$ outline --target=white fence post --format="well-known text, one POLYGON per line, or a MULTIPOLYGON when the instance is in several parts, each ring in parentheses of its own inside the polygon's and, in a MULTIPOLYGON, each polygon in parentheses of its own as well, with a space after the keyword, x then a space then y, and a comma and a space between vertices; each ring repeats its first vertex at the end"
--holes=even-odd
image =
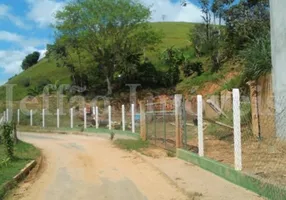
POLYGON ((109 104, 108 109, 109 123, 109 130, 113 129, 112 128, 112 124, 111 113, 111 107, 109 104))
POLYGON ((97 130, 99 126, 98 117, 98 108, 96 105, 95 114, 96 128, 97 130))
POLYGON ((30 126, 33 126, 33 110, 30 110, 30 126))
POLYGON ((92 115, 95 115, 96 111, 95 113, 95 107, 92 107, 92 115))
POLYGON ((204 155, 204 143, 203 126, 203 108, 202 97, 201 95, 197 95, 197 113, 198 129, 198 148, 199 148, 198 152, 200 157, 203 157, 204 155))
POLYGON ((6 122, 6 110, 5 112, 4 110, 3 115, 4 122, 6 122))
POLYGON ((84 116, 84 129, 88 128, 87 127, 87 117, 86 106, 84 109, 84 114, 83 112, 84 116))
POLYGON ((19 126, 20 123, 20 109, 18 109, 17 112, 17 122, 19 126))
POLYGON ((235 169, 239 171, 242 170, 242 157, 241 140, 241 124, 240 119, 241 121, 240 114, 240 94, 239 89, 233 89, 233 118, 234 136, 234 153, 235 169))
POLYGON ((60 126, 60 115, 59 117, 60 112, 59 111, 61 110, 57 109, 57 128, 61 127, 60 126))
POLYGON ((45 128, 45 109, 42 109, 42 127, 45 128))
POLYGON ((135 108, 134 104, 131 104, 131 117, 132 129, 132 133, 135 133, 135 108))
POLYGON ((70 108, 70 126, 72 130, 73 127, 73 108, 70 108))
POLYGON ((122 105, 122 130, 125 131, 125 105, 122 105))

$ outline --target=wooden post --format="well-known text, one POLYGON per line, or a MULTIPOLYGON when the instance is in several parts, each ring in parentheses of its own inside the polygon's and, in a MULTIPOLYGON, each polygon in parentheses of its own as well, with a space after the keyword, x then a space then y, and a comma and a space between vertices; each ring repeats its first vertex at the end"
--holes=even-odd
POLYGON ((242 158, 241 139, 241 125, 240 120, 241 122, 240 115, 240 96, 239 89, 233 89, 233 118, 234 136, 234 158, 235 164, 234 162, 235 168, 236 170, 241 171, 242 169, 242 158))
POLYGON ((200 157, 204 156, 204 144, 203 127, 203 109, 202 104, 203 106, 202 97, 203 96, 199 95, 197 97, 197 112, 198 128, 198 153, 200 157))
POLYGON ((147 137, 146 136, 146 114, 145 103, 144 101, 140 101, 140 136, 143 141, 146 141, 147 137))
POLYGON ((175 109, 175 124, 176 140, 176 148, 181 148, 183 144, 182 139, 181 121, 182 115, 182 111, 181 107, 182 105, 182 95, 180 94, 176 94, 174 99, 175 109))
POLYGON ((122 105, 122 130, 125 131, 125 105, 122 105))
POLYGON ((252 116, 252 133, 257 137, 261 136, 260 135, 259 130, 259 119, 258 106, 257 86, 257 82, 255 81, 250 81, 246 83, 249 85, 250 93, 251 112, 252 116))

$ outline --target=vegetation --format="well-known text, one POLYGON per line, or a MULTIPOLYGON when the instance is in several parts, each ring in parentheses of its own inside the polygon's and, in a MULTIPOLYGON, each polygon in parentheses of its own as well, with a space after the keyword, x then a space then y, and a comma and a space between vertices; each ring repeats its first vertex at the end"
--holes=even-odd
POLYGON ((3 144, 0 144, 0 164, 1 162, 0 169, 0 198, 2 199, 6 191, 4 190, 3 185, 6 182, 11 180, 14 176, 18 174, 20 170, 24 168, 28 162, 29 163, 32 160, 37 158, 40 154, 39 150, 37 149, 33 146, 29 144, 19 141, 14 147, 14 155, 15 159, 9 161, 6 157, 5 149, 3 144))
POLYGON ((40 57, 40 53, 35 51, 36 52, 34 52, 31 54, 27 55, 23 61, 21 66, 23 70, 25 70, 31 67, 37 63, 40 57))
MULTIPOLYGON (((271 71, 269 24, 269 2, 265 0, 242 0, 238 1, 230 0, 198 0, 202 13, 203 24, 181 23, 149 23, 150 9, 134 0, 104 1, 84 0, 70 3, 61 11, 56 14, 57 21, 54 25, 55 31, 55 43, 47 45, 48 51, 46 57, 37 64, 11 79, 8 83, 19 85, 15 87, 14 98, 19 100, 27 95, 35 96, 40 94, 45 84, 49 84, 58 81, 58 84, 70 83, 77 86, 86 87, 86 95, 111 95, 115 97, 126 88, 126 83, 141 83, 141 89, 150 89, 168 88, 167 90, 174 92, 175 87, 177 92, 190 93, 196 92, 196 88, 202 88, 206 82, 219 82, 220 90, 235 87, 245 87, 248 80, 254 80, 271 71), (228 72, 236 71, 236 77, 226 76, 228 72), (126 7, 131 8, 126 12, 121 12, 126 7), (231 66, 234 61, 238 68, 231 66), (49 77, 48 80, 43 81, 44 77, 49 77)), ((0 87, 0 96, 5 96, 5 89, 0 87)), ((189 6, 186 2, 182 1, 182 6, 189 6)))
POLYGON ((118 139, 114 141, 114 144, 118 147, 122 149, 124 149, 130 151, 135 150, 137 151, 141 149, 148 148, 150 145, 148 141, 137 140, 127 139, 118 139))

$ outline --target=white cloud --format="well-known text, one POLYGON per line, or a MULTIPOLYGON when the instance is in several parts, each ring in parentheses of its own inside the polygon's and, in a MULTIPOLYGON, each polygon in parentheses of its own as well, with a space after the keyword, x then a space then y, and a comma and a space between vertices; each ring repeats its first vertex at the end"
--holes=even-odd
POLYGON ((152 17, 151 21, 155 22, 162 21, 186 22, 202 22, 202 18, 201 17, 202 13, 200 9, 200 8, 189 2, 186 7, 182 7, 180 1, 173 3, 169 0, 141 0, 143 4, 148 5, 146 6, 151 6, 152 16, 152 17), (163 21, 163 16, 165 16, 165 18, 163 21))
POLYGON ((41 27, 46 27, 55 22, 55 13, 59 10, 64 7, 64 3, 62 2, 58 2, 54 0, 26 0, 29 6, 29 11, 27 15, 28 18, 33 21, 37 23, 41 27))
POLYGON ((42 45, 48 42, 47 41, 47 40, 38 39, 34 38, 27 38, 21 35, 15 34, 17 33, 13 33, 6 31, 0 31, 0 41, 10 42, 18 44, 18 45, 23 47, 28 46, 35 46, 42 45))
POLYGON ((3 19, 7 18, 8 19, 13 23, 20 28, 28 29, 31 28, 28 24, 24 23, 20 18, 12 14, 11 14, 10 9, 7 5, 3 4, 0 4, 0 19, 3 18, 3 19))
POLYGON ((0 50, 0 68, 4 69, 4 72, 13 75, 22 71, 21 66, 21 64, 24 58, 29 54, 35 51, 37 51, 41 53, 41 58, 45 55, 43 54, 47 51, 44 49, 37 49, 32 47, 28 47, 21 50, 0 50))

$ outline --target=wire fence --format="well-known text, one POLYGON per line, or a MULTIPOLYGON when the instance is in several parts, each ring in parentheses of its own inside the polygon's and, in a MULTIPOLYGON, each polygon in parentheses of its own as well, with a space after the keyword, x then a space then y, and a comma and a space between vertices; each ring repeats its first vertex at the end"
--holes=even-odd
POLYGON ((147 139, 153 144, 166 149, 168 150, 175 151, 176 149, 175 122, 175 118, 174 101, 172 100, 167 100, 167 101, 151 103, 147 103, 145 108, 146 112, 145 111, 146 117, 146 131, 147 139))
POLYGON ((24 110, 18 108, 10 109, 12 110, 7 109, 2 113, 3 117, 3 122, 8 121, 12 119, 17 122, 20 127, 22 126, 34 128, 51 129, 84 130, 88 128, 102 128, 110 130, 120 130, 129 131, 133 133, 140 133, 140 115, 136 111, 136 105, 122 105, 122 108, 120 109, 115 106, 109 105, 105 107, 93 106, 87 104, 83 107, 76 106, 71 108, 67 106, 61 109, 54 106, 52 106, 47 109, 43 109, 41 105, 39 105, 36 107, 29 107, 24 110))

